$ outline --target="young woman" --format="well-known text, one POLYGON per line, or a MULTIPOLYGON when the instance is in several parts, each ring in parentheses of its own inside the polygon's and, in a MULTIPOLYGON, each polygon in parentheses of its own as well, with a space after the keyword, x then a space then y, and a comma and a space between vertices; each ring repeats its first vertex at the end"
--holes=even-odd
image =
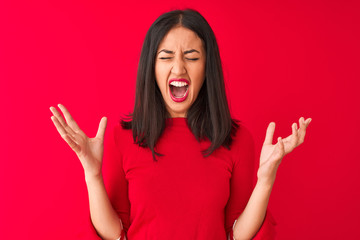
POLYGON ((268 202, 278 167, 283 157, 303 142, 310 119, 299 118, 299 129, 296 123, 292 123, 292 134, 282 140, 279 136, 276 144, 272 145, 275 123, 271 122, 268 126, 261 153, 256 185, 253 188, 254 143, 250 132, 239 122, 231 118, 226 98, 219 51, 213 31, 207 22, 196 10, 175 10, 162 15, 150 26, 143 45, 138 70, 134 111, 130 117, 111 129, 109 140, 105 147, 107 159, 112 164, 111 183, 105 188, 102 172, 104 134, 107 123, 106 117, 102 118, 95 138, 88 138, 81 130, 63 105, 58 105, 64 115, 65 120, 54 107, 50 108, 54 115, 51 118, 62 137, 76 153, 83 166, 89 195, 91 221, 101 239, 127 239, 132 240, 155 239, 215 239, 273 239, 275 235, 273 219, 267 209, 268 202))

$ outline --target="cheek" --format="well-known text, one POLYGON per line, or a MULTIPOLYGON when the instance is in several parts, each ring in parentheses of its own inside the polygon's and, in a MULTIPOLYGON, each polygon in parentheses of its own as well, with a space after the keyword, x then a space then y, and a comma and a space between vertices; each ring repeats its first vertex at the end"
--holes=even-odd
POLYGON ((194 89, 195 93, 197 94, 200 90, 204 82, 205 76, 205 67, 203 65, 199 65, 198 67, 194 69, 193 75, 194 79, 193 77, 194 83, 193 81, 194 89))
POLYGON ((166 85, 166 81, 164 81, 164 77, 163 70, 161 66, 161 65, 156 64, 155 67, 155 75, 156 81, 160 90, 163 90, 166 85))
POLYGON ((198 93, 199 93, 204 81, 204 79, 202 79, 198 81, 195 87, 196 87, 195 92, 196 90, 196 95, 198 95, 198 93))

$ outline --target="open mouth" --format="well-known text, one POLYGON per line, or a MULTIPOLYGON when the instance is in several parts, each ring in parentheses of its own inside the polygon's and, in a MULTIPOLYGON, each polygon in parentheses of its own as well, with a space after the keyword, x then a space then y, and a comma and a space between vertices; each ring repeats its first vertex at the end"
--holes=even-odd
POLYGON ((189 81, 185 79, 181 79, 175 80, 176 79, 172 80, 171 80, 169 84, 170 90, 170 94, 173 101, 177 102, 181 102, 185 100, 188 95, 189 83, 189 81))

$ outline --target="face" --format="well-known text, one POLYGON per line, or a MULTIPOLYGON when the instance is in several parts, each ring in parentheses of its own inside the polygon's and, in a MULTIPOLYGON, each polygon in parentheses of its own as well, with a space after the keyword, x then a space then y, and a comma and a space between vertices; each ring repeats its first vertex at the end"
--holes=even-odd
POLYGON ((186 117, 187 111, 196 99, 205 79, 205 70, 206 54, 201 39, 192 31, 181 26, 178 26, 170 30, 160 43, 157 52, 155 67, 155 77, 165 103, 167 110, 171 117, 186 117))

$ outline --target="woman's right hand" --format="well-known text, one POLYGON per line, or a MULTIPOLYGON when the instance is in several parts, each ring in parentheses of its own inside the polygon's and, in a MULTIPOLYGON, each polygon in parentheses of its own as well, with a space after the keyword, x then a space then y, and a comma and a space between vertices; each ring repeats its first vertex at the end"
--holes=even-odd
POLYGON ((64 139, 77 155, 84 169, 85 175, 85 180, 88 180, 96 178, 102 177, 101 171, 104 147, 103 146, 105 131, 107 123, 107 118, 103 117, 100 121, 99 127, 96 135, 94 138, 90 138, 80 129, 75 121, 72 117, 67 109, 63 105, 59 104, 58 105, 66 120, 66 122, 60 113, 54 107, 50 107, 50 109, 53 114, 51 118, 60 135, 64 139))

